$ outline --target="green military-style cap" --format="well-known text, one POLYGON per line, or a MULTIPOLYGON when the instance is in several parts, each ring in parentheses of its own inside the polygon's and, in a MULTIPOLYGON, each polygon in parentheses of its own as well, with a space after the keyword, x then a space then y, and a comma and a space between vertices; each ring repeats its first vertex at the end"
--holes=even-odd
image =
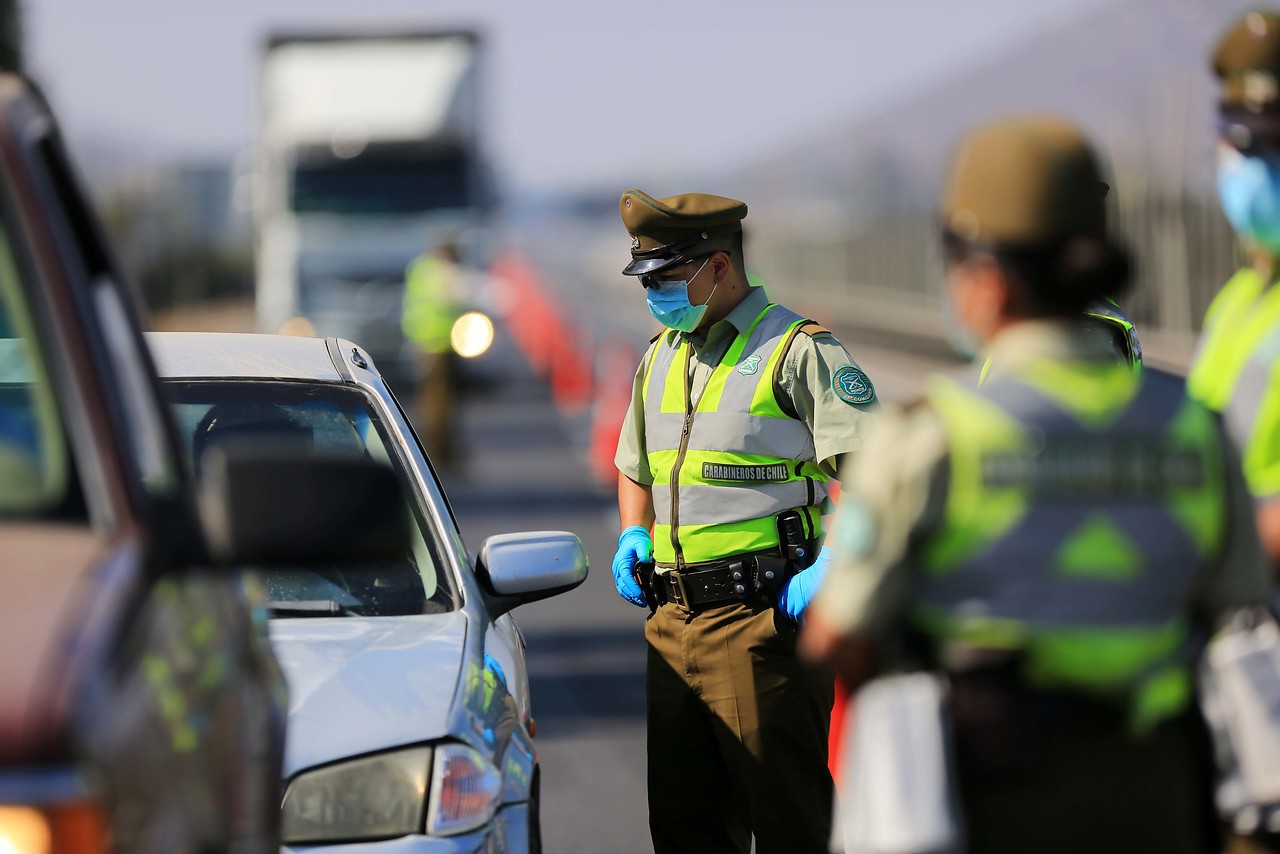
POLYGON ((1105 197, 1109 187, 1101 179, 1097 159, 1085 138, 1070 122, 1050 116, 1033 116, 993 123, 970 133, 962 142, 952 162, 940 212, 944 228, 966 243, 1009 248, 1034 248, 1051 246, 1076 236, 1106 237, 1105 197))
POLYGON ((690 193, 656 199, 637 189, 629 189, 622 194, 619 204, 622 221, 631 237, 631 261, 623 270, 624 275, 642 275, 678 265, 707 251, 708 242, 742 230, 741 222, 747 213, 747 205, 740 201, 710 194, 690 193))
POLYGON ((1220 105, 1223 135, 1242 148, 1248 148, 1257 134, 1273 140, 1280 137, 1280 15, 1274 11, 1258 9, 1247 13, 1228 28, 1217 43, 1211 59, 1211 67, 1221 86, 1220 105))

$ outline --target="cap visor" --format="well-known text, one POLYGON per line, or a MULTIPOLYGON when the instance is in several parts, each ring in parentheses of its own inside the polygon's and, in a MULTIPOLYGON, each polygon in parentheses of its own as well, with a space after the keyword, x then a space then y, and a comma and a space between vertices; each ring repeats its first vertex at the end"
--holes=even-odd
POLYGON ((684 255, 673 257, 664 257, 633 259, 622 271, 624 275, 635 276, 657 272, 677 265, 683 261, 684 255))

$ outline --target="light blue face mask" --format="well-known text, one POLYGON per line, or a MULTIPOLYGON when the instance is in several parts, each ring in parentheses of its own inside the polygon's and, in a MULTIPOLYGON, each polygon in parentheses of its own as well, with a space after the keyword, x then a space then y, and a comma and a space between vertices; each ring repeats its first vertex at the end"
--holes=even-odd
POLYGON ((1220 149, 1217 180, 1220 199, 1225 216, 1237 233, 1244 239, 1272 252, 1280 253, 1280 159, 1274 155, 1258 156, 1245 155, 1225 146, 1220 149))
POLYGON ((709 257, 689 280, 681 281, 663 282, 661 287, 647 290, 646 296, 650 312, 655 319, 669 328, 688 333, 697 329, 706 313, 709 302, 718 284, 713 289, 706 302, 697 306, 691 305, 688 295, 688 286, 704 269, 709 257))

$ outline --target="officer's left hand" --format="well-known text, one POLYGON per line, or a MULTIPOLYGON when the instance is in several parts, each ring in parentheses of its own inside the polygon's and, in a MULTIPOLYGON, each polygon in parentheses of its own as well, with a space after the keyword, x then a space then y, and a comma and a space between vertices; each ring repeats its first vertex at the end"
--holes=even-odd
POLYGON ((798 623, 801 616, 820 587, 828 569, 832 554, 831 548, 824 546, 812 565, 794 576, 785 584, 779 593, 777 607, 798 623))

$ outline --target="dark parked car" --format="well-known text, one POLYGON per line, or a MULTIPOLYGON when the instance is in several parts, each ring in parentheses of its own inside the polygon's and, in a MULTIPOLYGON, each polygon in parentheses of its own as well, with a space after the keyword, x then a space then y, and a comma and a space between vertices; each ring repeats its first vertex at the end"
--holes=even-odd
MULTIPOLYGON (((22 78, 0 75, 0 584, 0 851, 153 852, 270 851, 278 847, 285 696, 283 681, 268 642, 264 590, 240 565, 311 559, 302 544, 325 546, 335 517, 264 514, 255 500, 306 509, 326 463, 228 450, 212 461, 218 472, 197 497, 138 325, 136 308, 70 169, 50 110, 22 78), (264 539, 263 520, 276 532, 264 539)), ((323 512, 358 511, 372 491, 383 500, 402 502, 398 485, 379 468, 337 465, 331 482, 345 487, 323 512)), ((344 555, 356 560, 382 554, 383 544, 346 542, 344 555)))

